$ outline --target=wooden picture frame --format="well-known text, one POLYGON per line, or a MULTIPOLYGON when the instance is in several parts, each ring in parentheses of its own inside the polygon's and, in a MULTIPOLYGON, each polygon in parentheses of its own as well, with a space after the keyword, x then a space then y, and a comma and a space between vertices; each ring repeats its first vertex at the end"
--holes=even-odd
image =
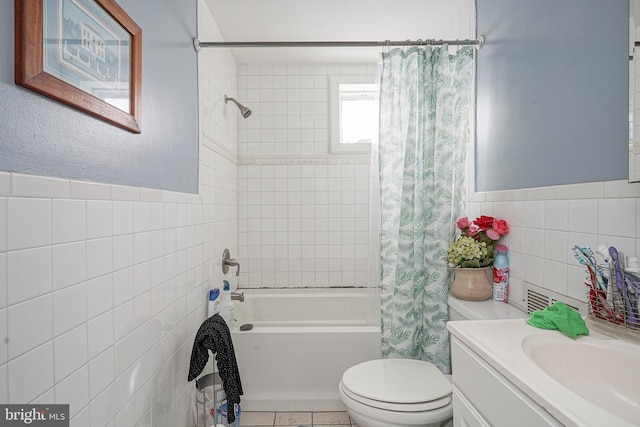
POLYGON ((140 133, 142 34, 141 29, 114 0, 15 0, 15 83, 134 133, 140 133))

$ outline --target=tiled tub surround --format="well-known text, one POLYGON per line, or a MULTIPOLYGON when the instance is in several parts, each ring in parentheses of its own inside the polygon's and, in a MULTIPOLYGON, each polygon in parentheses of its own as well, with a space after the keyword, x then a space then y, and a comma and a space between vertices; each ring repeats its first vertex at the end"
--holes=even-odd
POLYGON ((373 83, 377 69, 377 64, 269 64, 257 65, 237 64, 237 79, 238 98, 254 112, 250 118, 238 122, 238 153, 240 157, 281 158, 293 158, 327 157, 329 152, 329 76, 370 76, 373 83))
POLYGON ((366 286, 368 281, 367 260, 368 249, 369 155, 338 155, 329 153, 329 75, 369 75, 373 80, 376 70, 375 65, 349 64, 314 64, 248 65, 238 64, 238 97, 254 111, 252 117, 239 121, 238 142, 239 169, 238 174, 239 256, 243 261, 244 275, 239 278, 242 287, 291 287, 366 286))
POLYGON ((367 286, 369 281, 368 262, 368 188, 369 164, 279 164, 271 165, 240 166, 238 174, 239 226, 239 256, 243 263, 243 273, 239 279, 242 287, 292 287, 367 286))

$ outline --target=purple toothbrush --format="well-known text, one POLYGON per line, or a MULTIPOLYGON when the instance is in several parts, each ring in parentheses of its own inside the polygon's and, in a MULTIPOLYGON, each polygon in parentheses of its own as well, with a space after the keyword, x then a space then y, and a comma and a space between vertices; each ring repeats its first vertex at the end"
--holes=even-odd
POLYGON ((633 324, 638 324, 638 319, 635 314, 630 301, 628 293, 628 289, 625 282, 623 278, 622 271, 620 264, 617 250, 614 246, 609 247, 609 252, 614 262, 615 269, 616 275, 616 284, 618 288, 622 294, 625 300, 627 315, 627 322, 633 324))

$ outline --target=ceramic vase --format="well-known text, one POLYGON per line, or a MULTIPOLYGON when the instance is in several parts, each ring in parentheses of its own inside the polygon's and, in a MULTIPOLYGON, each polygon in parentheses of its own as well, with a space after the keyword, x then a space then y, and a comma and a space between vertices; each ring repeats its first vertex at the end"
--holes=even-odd
POLYGON ((472 301, 480 301, 485 300, 492 296, 492 283, 488 275, 490 267, 478 268, 462 268, 458 267, 453 269, 454 273, 454 278, 451 287, 451 294, 460 299, 472 301))

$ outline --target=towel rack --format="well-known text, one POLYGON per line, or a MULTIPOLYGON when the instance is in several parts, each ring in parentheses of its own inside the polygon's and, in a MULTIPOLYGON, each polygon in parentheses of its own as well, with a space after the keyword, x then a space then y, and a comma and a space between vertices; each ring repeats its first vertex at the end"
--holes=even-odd
MULTIPOLYGON (((207 427, 207 412, 206 403, 207 401, 205 389, 212 386, 212 397, 213 403, 212 407, 216 413, 213 414, 214 420, 220 405, 226 400, 226 395, 223 388, 221 388, 222 382, 218 372, 216 370, 216 363, 214 358, 213 361, 213 372, 205 375, 196 380, 196 409, 200 403, 202 406, 202 411, 204 423, 204 427, 207 427)), ((197 415, 198 411, 196 411, 196 427, 199 427, 199 415, 197 415)))

